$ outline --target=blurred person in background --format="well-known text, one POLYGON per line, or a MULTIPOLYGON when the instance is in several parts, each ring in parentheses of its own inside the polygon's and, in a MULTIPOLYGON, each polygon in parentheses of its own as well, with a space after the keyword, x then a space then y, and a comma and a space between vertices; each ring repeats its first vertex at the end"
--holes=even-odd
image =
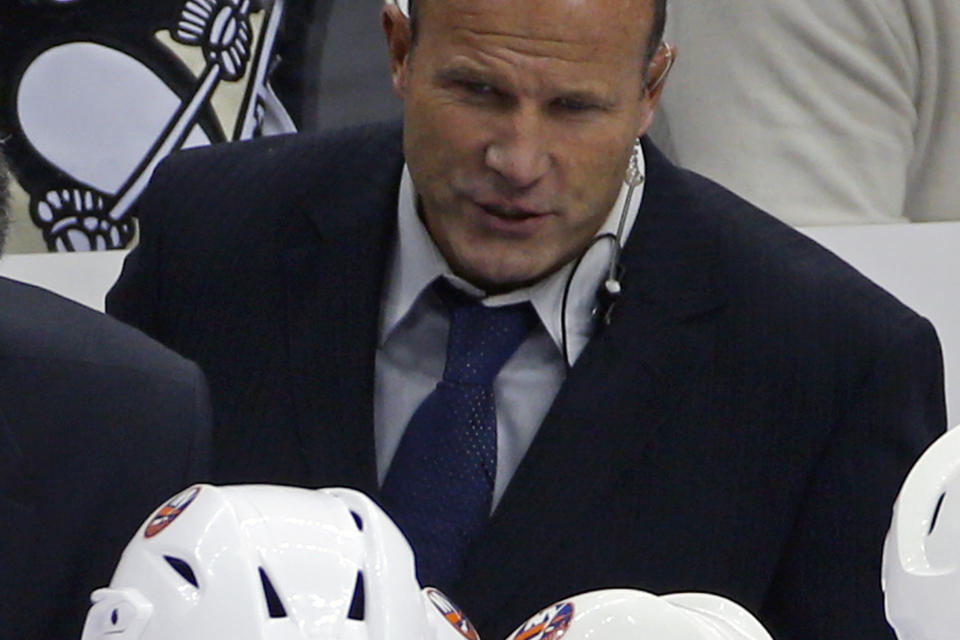
MULTIPOLYGON (((127 540, 155 504, 184 485, 207 478, 209 461, 210 411, 206 385, 200 369, 137 331, 105 315, 35 287, 0 277, 0 576, 0 624, 4 637, 44 640, 79 637, 92 590, 106 583, 127 540)), ((7 167, 0 154, 0 229, 6 227, 7 167)))
POLYGON ((708 176, 793 226, 960 220, 960 186, 954 171, 960 160, 960 127, 956 109, 960 98, 960 2, 937 0, 815 0, 798 3, 792 0, 705 2, 697 0, 673 0, 667 32, 683 53, 663 98, 661 116, 651 135, 674 162, 708 176))

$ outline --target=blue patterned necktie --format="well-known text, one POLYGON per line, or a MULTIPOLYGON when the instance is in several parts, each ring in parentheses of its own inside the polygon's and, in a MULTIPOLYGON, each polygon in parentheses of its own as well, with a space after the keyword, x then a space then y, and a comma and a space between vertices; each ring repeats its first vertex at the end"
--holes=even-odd
POLYGON ((487 522, 491 509, 497 458, 497 434, 493 382, 500 369, 516 350, 537 320, 532 307, 528 302, 501 307, 486 307, 453 288, 442 278, 432 285, 448 309, 450 317, 446 362, 443 377, 416 410, 407 426, 384 482, 381 494, 384 507, 407 537, 414 549, 421 584, 448 588, 459 575, 465 550, 487 522))

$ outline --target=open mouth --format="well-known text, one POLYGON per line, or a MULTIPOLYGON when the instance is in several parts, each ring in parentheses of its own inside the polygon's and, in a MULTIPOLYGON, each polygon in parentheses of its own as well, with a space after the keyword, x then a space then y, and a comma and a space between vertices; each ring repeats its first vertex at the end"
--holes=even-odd
POLYGON ((549 212, 522 208, 508 205, 474 202, 476 209, 481 215, 475 221, 490 234, 506 238, 527 239, 539 234, 550 217, 549 212))
POLYGON ((495 204, 477 203, 477 205, 487 213, 498 218, 506 220, 516 220, 520 221, 529 219, 538 218, 547 214, 544 212, 531 210, 508 206, 504 206, 495 204))

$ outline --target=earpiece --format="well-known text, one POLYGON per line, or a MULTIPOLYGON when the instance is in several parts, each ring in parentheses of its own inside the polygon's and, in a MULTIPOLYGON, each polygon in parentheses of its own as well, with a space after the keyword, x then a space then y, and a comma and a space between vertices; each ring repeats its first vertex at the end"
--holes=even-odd
POLYGON ((654 56, 654 59, 662 50, 665 60, 665 65, 663 69, 654 80, 647 85, 646 91, 649 93, 654 91, 662 85, 670 71, 675 61, 676 48, 668 42, 662 40, 654 56))

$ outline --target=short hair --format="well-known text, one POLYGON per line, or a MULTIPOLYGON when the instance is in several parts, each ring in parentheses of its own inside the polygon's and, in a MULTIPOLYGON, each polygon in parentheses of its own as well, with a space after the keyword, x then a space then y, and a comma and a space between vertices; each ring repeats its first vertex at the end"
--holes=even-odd
MULTIPOLYGON (((667 0, 654 0, 654 13, 651 31, 646 44, 644 52, 646 61, 651 60, 660 46, 663 36, 666 20, 667 0)), ((416 45, 418 30, 418 3, 423 0, 409 0, 409 17, 412 43, 416 45)))
POLYGON ((3 151, 2 146, 0 146, 0 252, 1 254, 5 243, 6 234, 8 223, 8 214, 7 210, 9 203, 9 190, 8 192, 9 178, 7 165, 3 151))

